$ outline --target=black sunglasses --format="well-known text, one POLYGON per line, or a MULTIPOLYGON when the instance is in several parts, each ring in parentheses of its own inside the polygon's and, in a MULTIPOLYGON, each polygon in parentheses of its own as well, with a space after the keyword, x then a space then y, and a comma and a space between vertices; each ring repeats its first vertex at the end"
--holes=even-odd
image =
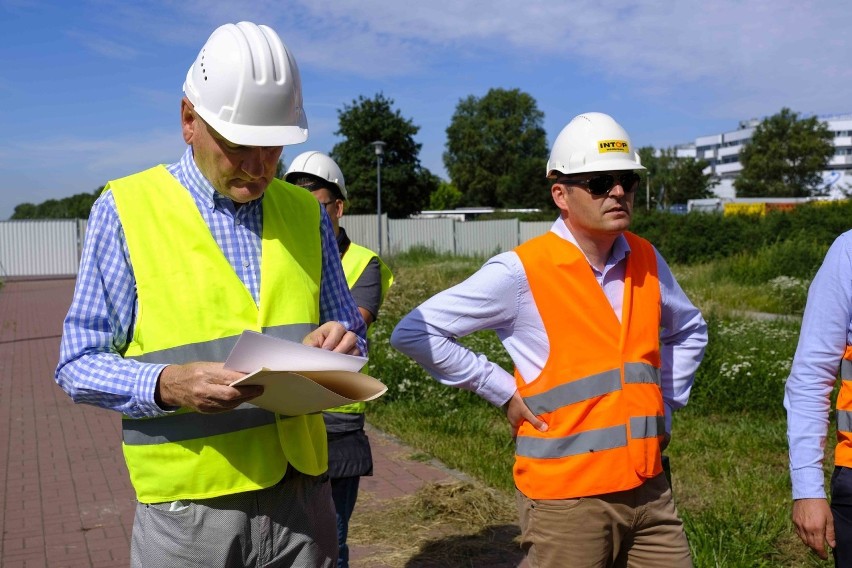
POLYGON ((630 193, 635 191, 638 187, 640 176, 634 172, 626 172, 619 175, 605 174, 599 174, 587 179, 563 178, 556 181, 559 183, 564 183, 581 186, 594 196, 601 196, 608 195, 617 182, 623 189, 624 193, 630 193))

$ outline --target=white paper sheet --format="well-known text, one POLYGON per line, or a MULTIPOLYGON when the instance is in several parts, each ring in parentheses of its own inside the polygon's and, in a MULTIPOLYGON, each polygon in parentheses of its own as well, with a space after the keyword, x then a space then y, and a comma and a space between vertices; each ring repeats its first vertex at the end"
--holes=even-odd
POLYGON ((368 358, 337 353, 270 336, 247 330, 242 333, 225 363, 225 368, 248 374, 230 385, 260 385, 264 387, 263 395, 249 401, 257 406, 283 415, 294 416, 313 413, 353 402, 374 400, 386 392, 387 387, 376 379, 358 371, 366 364, 368 358))
POLYGON ((304 345, 296 342, 269 336, 257 332, 245 330, 241 335, 224 364, 226 369, 247 373, 263 368, 278 371, 328 371, 333 370, 357 372, 367 363, 367 358, 339 353, 304 345))

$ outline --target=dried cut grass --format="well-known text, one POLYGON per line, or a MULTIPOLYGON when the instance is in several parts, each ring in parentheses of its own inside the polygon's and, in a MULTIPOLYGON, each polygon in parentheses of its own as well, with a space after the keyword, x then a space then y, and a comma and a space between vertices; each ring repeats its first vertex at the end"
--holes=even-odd
POLYGON ((426 484, 414 495, 387 501, 376 501, 359 504, 359 510, 350 522, 349 541, 376 551, 372 556, 364 560, 364 566, 408 567, 417 566, 515 566, 522 555, 516 541, 518 532, 514 502, 510 497, 490 489, 464 482, 426 484))

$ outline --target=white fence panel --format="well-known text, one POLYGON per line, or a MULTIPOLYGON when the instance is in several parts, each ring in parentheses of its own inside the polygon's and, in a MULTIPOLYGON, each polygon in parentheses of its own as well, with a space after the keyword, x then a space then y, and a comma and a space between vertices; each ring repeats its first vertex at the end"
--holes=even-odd
POLYGON ((79 267, 80 246, 78 240, 78 222, 74 220, 17 220, 0 222, 0 276, 9 277, 30 277, 76 275, 79 267))
MULTIPOLYGON (((378 241, 378 230, 377 217, 375 214, 369 215, 352 215, 344 214, 340 221, 341 227, 345 228, 347 234, 352 241, 376 252, 379 252, 378 241)), ((382 214, 382 247, 383 255, 387 254, 389 241, 388 232, 388 219, 386 214, 382 214)))
POLYGON ((489 257, 501 252, 505 252, 514 248, 518 245, 518 237, 519 223, 517 219, 506 219, 503 220, 456 222, 455 227, 456 243, 455 254, 466 256, 478 256, 489 257))
POLYGON ((438 219, 390 219, 388 223, 388 231, 390 242, 389 248, 384 250, 385 255, 392 255, 404 252, 414 247, 425 247, 440 253, 447 253, 451 254, 455 253, 453 220, 440 218, 438 219))
POLYGON ((535 222, 524 222, 520 223, 520 242, 522 243, 533 238, 544 234, 549 231, 553 224, 553 221, 539 221, 535 222))
MULTIPOLYGON (((545 233, 550 229, 551 222, 519 222, 515 219, 461 222, 450 219, 389 219, 383 214, 382 238, 383 242, 382 253, 386 257, 405 252, 414 247, 425 247, 441 253, 475 256, 488 256, 513 249, 518 244, 545 233)), ((79 258, 87 224, 85 220, 30 220, 24 221, 0 221, 0 277, 28 277, 76 275, 79 267, 79 258)), ((353 241, 378 252, 378 244, 376 215, 345 215, 340 221, 353 241)))

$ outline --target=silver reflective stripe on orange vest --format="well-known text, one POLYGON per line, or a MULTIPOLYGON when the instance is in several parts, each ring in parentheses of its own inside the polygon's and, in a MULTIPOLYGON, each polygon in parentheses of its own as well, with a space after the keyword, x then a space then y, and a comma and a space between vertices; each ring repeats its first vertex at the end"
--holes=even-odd
POLYGON ((852 411, 837 410, 837 430, 845 432, 852 432, 852 411))
POLYGON ((539 415, 554 411, 565 406, 607 394, 621 389, 620 371, 617 368, 562 384, 546 392, 523 398, 526 404, 535 415, 539 415))
MULTIPOLYGON (((174 347, 127 358, 148 363, 182 364, 199 361, 225 361, 239 338, 238 335, 204 342, 174 347)), ((264 334, 279 338, 300 342, 309 333, 317 327, 313 324, 303 323, 268 327, 263 329, 264 334)))
MULTIPOLYGON (((621 374, 619 369, 612 369, 600 373, 562 384, 548 391, 524 398, 525 403, 535 415, 541 415, 575 403, 621 390, 621 374)), ((645 363, 626 363, 624 367, 624 382, 628 384, 653 384, 660 386, 661 382, 659 369, 645 363)))
POLYGON ((216 414, 201 414, 194 412, 176 414, 149 419, 129 420, 123 422, 123 442, 128 445, 145 445, 176 442, 213 436, 275 423, 275 414, 246 403, 230 411, 216 414))
POLYGON ((842 359, 840 373, 841 378, 845 380, 852 380, 852 361, 846 359, 842 359))
POLYGON ((620 425, 604 428, 586 431, 562 438, 548 439, 533 437, 521 436, 517 437, 516 455, 532 458, 559 458, 627 446, 627 435, 626 426, 620 425))
POLYGON ((630 417, 631 438, 636 439, 657 437, 665 431, 665 420, 664 416, 644 416, 640 417, 630 417))
POLYGON ((660 369, 646 363, 632 362, 634 363, 625 363, 625 375, 624 382, 630 384, 654 384, 661 387, 661 376, 660 369))

